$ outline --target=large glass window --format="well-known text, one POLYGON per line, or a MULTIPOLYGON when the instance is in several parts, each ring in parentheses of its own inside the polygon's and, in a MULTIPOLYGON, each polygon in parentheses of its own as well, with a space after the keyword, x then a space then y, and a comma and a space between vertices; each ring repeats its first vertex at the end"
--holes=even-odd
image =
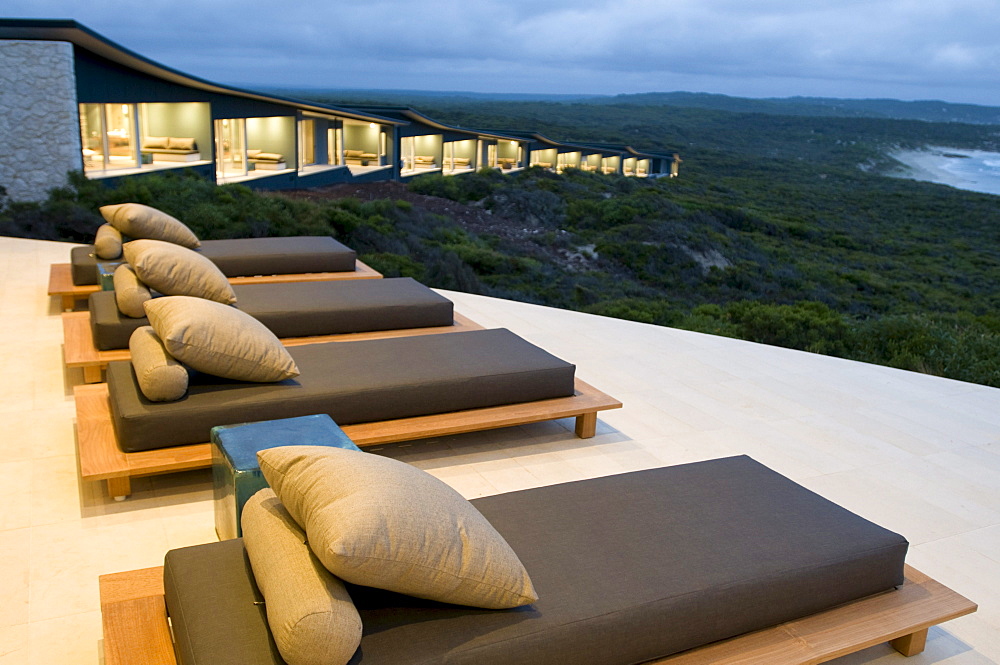
POLYGON ((343 164, 343 128, 328 128, 327 133, 328 159, 328 163, 332 165, 339 165, 343 164))
POLYGON ((497 165, 504 169, 514 169, 523 167, 523 147, 516 141, 499 141, 496 147, 497 155, 497 165))
POLYGON ((82 153, 85 172, 104 168, 104 149, 102 112, 102 105, 96 104, 80 104, 80 120, 82 153))
POLYGON ((402 171, 410 171, 414 169, 415 152, 414 137, 409 136, 400 138, 400 144, 402 164, 402 171))
POLYGON ((424 171, 441 168, 443 148, 441 135, 422 135, 418 136, 401 137, 400 142, 401 159, 403 164, 401 172, 405 173, 417 171, 424 171))
POLYGON ((140 162, 136 138, 138 131, 138 122, 135 104, 79 104, 84 171, 98 171, 115 169, 136 168, 140 162))
POLYGON ((216 161, 217 178, 223 181, 227 178, 242 177, 247 174, 247 159, 245 139, 245 120, 241 118, 215 119, 216 161))
POLYGON ((104 172, 131 169, 166 168, 201 161, 200 146, 210 144, 211 128, 208 103, 200 102, 127 104, 84 103, 79 106, 82 155, 85 173, 98 176, 104 172))
POLYGON ((316 149, 316 121, 312 119, 303 119, 299 121, 299 143, 300 167, 317 164, 316 149))
POLYGON ((581 152, 569 152, 567 153, 558 153, 557 171, 561 172, 568 168, 579 168, 581 161, 581 152))
POLYGON ((343 132, 342 136, 343 162, 349 166, 378 167, 386 163, 388 156, 388 141, 386 132, 383 126, 373 122, 368 123, 360 121, 346 119, 342 121, 343 132))
POLYGON ((550 169, 556 166, 557 158, 557 153, 556 149, 552 148, 551 149, 533 150, 530 153, 530 166, 537 166, 543 168, 550 169))
POLYGON ((444 152, 443 167, 445 173, 465 172, 466 171, 474 170, 476 166, 476 151, 477 141, 470 139, 468 140, 444 142, 444 152))
POLYGON ((105 104, 105 116, 107 124, 108 149, 109 161, 115 168, 133 168, 138 165, 136 137, 138 130, 136 106, 129 104, 105 104))

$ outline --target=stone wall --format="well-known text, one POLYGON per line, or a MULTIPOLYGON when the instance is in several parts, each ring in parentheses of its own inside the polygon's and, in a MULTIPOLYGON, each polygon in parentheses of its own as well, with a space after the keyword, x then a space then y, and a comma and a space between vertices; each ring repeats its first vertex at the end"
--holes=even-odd
POLYGON ((79 125, 72 44, 62 42, 0 40, 0 183, 11 199, 24 201, 45 199, 50 188, 66 185, 66 172, 82 169, 79 125))

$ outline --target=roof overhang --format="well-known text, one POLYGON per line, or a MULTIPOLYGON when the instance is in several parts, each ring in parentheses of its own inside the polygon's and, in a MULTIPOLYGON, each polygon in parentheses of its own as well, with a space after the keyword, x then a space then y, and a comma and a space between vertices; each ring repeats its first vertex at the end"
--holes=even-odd
POLYGON ((403 106, 353 105, 347 105, 348 108, 398 117, 409 121, 427 125, 442 131, 449 131, 468 134, 480 138, 504 140, 524 140, 519 136, 497 132, 492 130, 485 130, 448 125, 433 119, 410 107, 403 106))

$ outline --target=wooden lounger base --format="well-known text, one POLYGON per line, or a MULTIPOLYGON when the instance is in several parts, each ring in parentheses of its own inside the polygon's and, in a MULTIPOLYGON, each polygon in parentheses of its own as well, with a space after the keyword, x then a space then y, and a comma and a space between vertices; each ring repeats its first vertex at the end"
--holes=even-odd
MULTIPOLYGON (((302 273, 233 277, 227 279, 232 284, 281 283, 363 279, 379 279, 382 275, 361 261, 356 261, 356 269, 352 272, 302 273)), ((48 295, 60 297, 63 311, 72 311, 78 301, 86 301, 90 294, 101 289, 99 285, 90 285, 78 286, 73 283, 70 263, 51 264, 48 291, 48 295)))
MULTIPOLYGON (((491 429, 572 417, 576 418, 575 432, 581 439, 595 436, 598 411, 622 407, 620 402, 577 379, 574 396, 425 416, 344 426, 343 431, 360 447, 491 429)), ((122 452, 117 444, 108 401, 108 385, 103 383, 76 386, 74 390, 77 418, 77 432, 81 479, 86 480, 105 480, 111 497, 121 501, 131 493, 131 478, 211 467, 211 443, 203 443, 129 453, 122 452)))
MULTIPOLYGON (((904 585, 895 590, 866 598, 817 614, 650 662, 663 665, 796 665, 824 662, 886 642, 906 657, 923 651, 929 627, 976 611, 976 604, 913 568, 906 565, 904 585)), ((164 598, 162 566, 101 576, 99 581, 106 665, 176 665, 164 598)))
MULTIPOLYGON (((131 359, 129 349, 98 350, 94 344, 93 337, 90 327, 90 312, 63 312, 62 317, 64 336, 64 358, 66 366, 70 368, 80 368, 83 372, 84 383, 96 383, 104 380, 103 373, 110 361, 131 359)), ((453 325, 422 328, 391 330, 281 339, 282 344, 286 346, 296 346, 314 343, 352 341, 456 332, 482 329, 482 326, 455 312, 453 325)))

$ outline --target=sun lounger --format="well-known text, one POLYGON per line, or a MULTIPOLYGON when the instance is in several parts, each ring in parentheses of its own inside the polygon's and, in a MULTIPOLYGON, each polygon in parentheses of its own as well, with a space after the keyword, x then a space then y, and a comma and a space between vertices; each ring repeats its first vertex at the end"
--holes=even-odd
MULTIPOLYGON (((475 329, 477 325, 461 315, 454 315, 452 302, 409 277, 377 280, 237 285, 233 287, 238 299, 237 307, 263 323, 288 346, 327 341, 338 341, 409 334, 427 334, 475 329)), ((108 361, 129 359, 128 342, 133 331, 148 324, 148 319, 126 317, 118 311, 114 292, 91 293, 88 312, 63 312, 64 354, 67 367, 81 367, 87 384, 100 381, 108 361)))
POLYGON ((109 494, 119 498, 130 494, 129 477, 206 467, 210 464, 209 434, 211 426, 327 412, 359 446, 445 435, 575 416, 577 434, 585 439, 595 434, 597 411, 620 407, 622 403, 574 379, 574 367, 504 329, 323 344, 310 344, 288 348, 301 373, 297 378, 274 384, 240 383, 203 375, 193 376, 187 395, 177 402, 153 403, 141 396, 130 362, 114 361, 107 366, 108 383, 75 387, 81 475, 86 480, 108 480, 109 494))
MULTIPOLYGON (((381 274, 356 259, 355 252, 328 236, 298 236, 292 237, 211 240, 203 241, 199 252, 214 262, 233 284, 318 281, 380 278, 381 274)), ((73 247, 70 264, 52 264, 47 295, 60 297, 64 310, 72 309, 78 300, 85 300, 91 293, 100 290, 97 266, 98 262, 92 245, 73 247)))
MULTIPOLYGON (((734 457, 507 493, 471 501, 509 543, 527 569, 540 598, 534 604, 509 610, 483 610, 431 602, 365 587, 348 586, 363 625, 360 647, 350 665, 402 665, 447 662, 453 665, 549 665, 630 665, 637 662, 682 665, 780 665, 824 662, 887 641, 905 656, 922 652, 928 627, 976 611, 975 604, 903 563, 908 544, 900 537, 818 496, 748 458, 734 457)), ((172 550, 162 567, 104 576, 100 579, 105 661, 229 665, 281 665, 242 539, 172 550)))

